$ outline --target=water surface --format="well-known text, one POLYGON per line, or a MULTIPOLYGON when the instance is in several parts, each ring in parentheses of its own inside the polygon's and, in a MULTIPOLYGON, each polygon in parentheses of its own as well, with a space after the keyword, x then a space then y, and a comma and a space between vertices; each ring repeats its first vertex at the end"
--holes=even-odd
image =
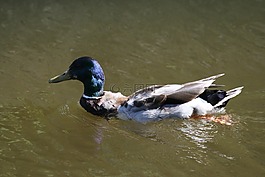
POLYGON ((248 1, 219 1, 215 0, 199 1, 106 1, 33 1, 29 0, 21 1, 0 1, 0 33, 1 37, 0 66, 0 176, 207 176, 265 176, 265 141, 265 115, 264 111, 265 99, 264 71, 265 67, 265 4, 264 0, 248 1), (106 77, 105 90, 120 91, 127 95, 141 87, 152 84, 181 83, 225 72, 226 76, 219 79, 217 83, 225 84, 227 89, 243 85, 245 86, 243 93, 228 104, 227 110, 236 123, 230 127, 202 120, 167 120, 144 125, 130 121, 112 120, 108 122, 84 111, 78 104, 83 89, 80 83, 72 81, 54 85, 47 84, 49 78, 66 70, 73 59, 84 55, 88 55, 98 59, 104 69, 106 77))

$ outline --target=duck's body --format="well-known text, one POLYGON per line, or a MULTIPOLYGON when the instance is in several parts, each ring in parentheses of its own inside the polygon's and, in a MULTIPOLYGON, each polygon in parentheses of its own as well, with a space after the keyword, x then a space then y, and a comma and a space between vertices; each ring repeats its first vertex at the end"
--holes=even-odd
POLYGON ((107 118, 114 116, 116 116, 118 112, 118 108, 129 98, 123 95, 119 92, 118 93, 114 93, 109 91, 104 91, 102 96, 101 97, 93 98, 88 97, 84 95, 80 98, 80 105, 86 110, 94 115, 103 116, 107 118))
POLYGON ((79 79, 84 85, 85 90, 80 100, 80 103, 83 108, 92 114, 109 118, 113 116, 126 120, 133 120, 141 122, 145 122, 159 120, 167 118, 189 118, 193 116, 212 114, 222 111, 230 99, 240 94, 243 87, 239 87, 230 91, 216 90, 210 90, 209 88, 217 87, 218 86, 212 83, 219 77, 223 76, 225 74, 221 74, 196 81, 183 84, 157 85, 151 86, 140 90, 127 97, 118 92, 117 94, 110 91, 103 91, 103 88, 105 79, 103 71, 97 61, 89 57, 82 57, 75 60, 66 72, 49 80, 50 83, 55 83, 71 79, 79 79))

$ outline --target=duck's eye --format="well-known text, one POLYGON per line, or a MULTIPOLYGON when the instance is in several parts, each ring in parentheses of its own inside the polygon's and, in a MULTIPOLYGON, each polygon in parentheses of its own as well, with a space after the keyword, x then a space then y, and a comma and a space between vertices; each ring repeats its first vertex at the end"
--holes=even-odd
POLYGON ((70 66, 70 69, 79 69, 83 66, 81 64, 77 63, 73 64, 70 66))
POLYGON ((77 79, 77 75, 73 75, 72 77, 73 79, 77 79))

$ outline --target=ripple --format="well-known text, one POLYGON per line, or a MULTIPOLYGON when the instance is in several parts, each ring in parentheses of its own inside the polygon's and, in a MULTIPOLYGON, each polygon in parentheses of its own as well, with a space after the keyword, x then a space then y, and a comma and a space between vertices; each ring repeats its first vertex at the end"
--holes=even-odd
POLYGON ((265 24, 260 22, 254 22, 246 24, 241 28, 243 28, 243 32, 242 37, 243 37, 252 43, 254 43, 257 47, 264 48, 265 48, 265 24))
POLYGON ((206 144, 209 142, 211 142, 215 135, 218 131, 215 124, 214 126, 214 124, 202 121, 195 121, 197 122, 191 121, 184 121, 182 127, 178 128, 177 129, 184 133, 184 135, 199 147, 205 149, 207 148, 206 144))

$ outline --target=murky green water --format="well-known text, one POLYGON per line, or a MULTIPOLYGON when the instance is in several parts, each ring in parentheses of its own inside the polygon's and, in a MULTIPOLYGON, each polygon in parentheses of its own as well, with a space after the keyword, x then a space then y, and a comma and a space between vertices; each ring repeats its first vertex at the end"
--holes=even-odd
POLYGON ((243 1, 239 0, 229 1, 208 0, 172 1, 78 1, 19 1, 0 1, 0 85, 0 176, 206 176, 265 176, 265 115, 264 111, 265 101, 265 0, 243 1), (115 90, 128 94, 141 86, 150 84, 177 83, 198 79, 215 74, 225 72, 226 76, 220 79, 218 83, 225 84, 227 89, 243 85, 245 89, 241 95, 230 102, 227 109, 237 123, 232 126, 226 126, 200 120, 168 120, 144 125, 130 121, 112 120, 108 122, 85 112, 77 103, 82 93, 82 85, 74 81, 53 85, 48 84, 48 78, 64 71, 75 57, 86 55, 98 58, 106 74, 106 90, 115 90))

